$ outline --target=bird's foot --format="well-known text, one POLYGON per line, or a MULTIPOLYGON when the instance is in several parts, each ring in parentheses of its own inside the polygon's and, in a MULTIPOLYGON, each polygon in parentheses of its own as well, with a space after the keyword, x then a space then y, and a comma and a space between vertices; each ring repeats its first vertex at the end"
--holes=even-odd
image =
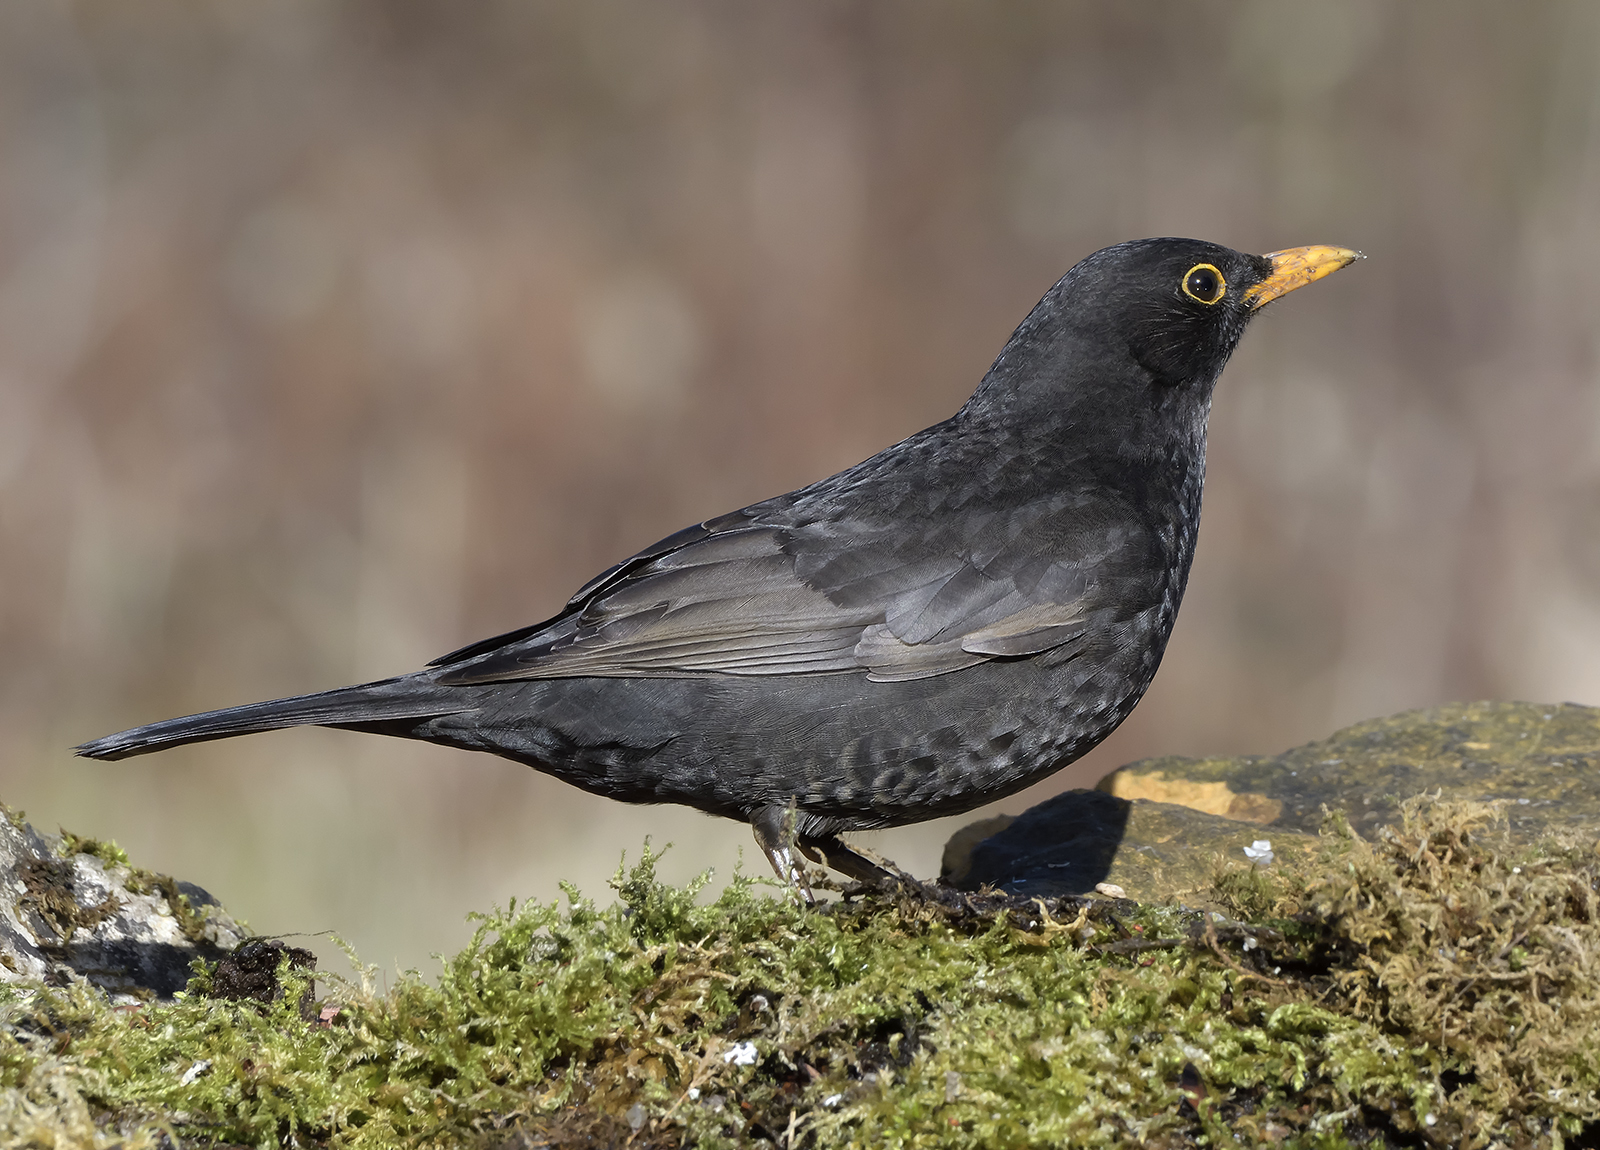
MULTIPOLYGON (((782 881, 800 893, 808 906, 816 906, 816 899, 802 865, 795 856, 796 837, 794 831, 796 812, 792 805, 787 807, 770 805, 753 812, 750 821, 758 846, 782 881)), ((808 851, 807 855, 815 860, 815 855, 808 851)))
POLYGON ((848 846, 838 835, 803 837, 798 842, 799 849, 813 860, 872 888, 891 889, 907 880, 915 881, 892 862, 867 849, 848 846))
POLYGON ((918 892, 924 888, 921 882, 889 860, 867 848, 847 845, 837 834, 801 835, 796 833, 797 811, 793 806, 770 805, 755 812, 750 820, 759 847, 782 881, 797 890, 811 907, 816 904, 813 886, 839 891, 847 896, 870 892, 918 892), (809 879, 798 855, 854 880, 851 884, 839 885, 829 880, 825 874, 809 879))

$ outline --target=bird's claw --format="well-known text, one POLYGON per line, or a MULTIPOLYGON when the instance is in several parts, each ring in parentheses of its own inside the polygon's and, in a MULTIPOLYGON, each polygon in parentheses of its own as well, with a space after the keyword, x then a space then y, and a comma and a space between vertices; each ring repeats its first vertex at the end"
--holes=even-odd
POLYGON ((817 905, 814 892, 796 852, 813 862, 843 874, 866 890, 892 890, 905 884, 918 885, 916 879, 902 872, 892 863, 845 844, 837 834, 802 836, 796 833, 796 809, 792 806, 769 805, 756 811, 750 819, 758 845, 782 881, 796 889, 810 906, 817 905))

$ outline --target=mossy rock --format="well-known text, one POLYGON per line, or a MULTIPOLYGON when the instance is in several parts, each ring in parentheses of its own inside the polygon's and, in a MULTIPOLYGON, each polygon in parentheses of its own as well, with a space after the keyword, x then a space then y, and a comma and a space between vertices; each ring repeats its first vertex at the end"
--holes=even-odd
POLYGON ((1210 906, 1217 868, 1251 866, 1246 849, 1265 839, 1276 859, 1303 857, 1314 848, 1327 810, 1341 810, 1356 833, 1367 837, 1396 820, 1400 802, 1426 792, 1447 800, 1499 803, 1510 844, 1523 845, 1556 831, 1600 840, 1600 708, 1490 701, 1412 711, 1347 727, 1329 738, 1273 756, 1148 759, 1123 767, 1103 779, 1095 791, 1068 791, 1013 819, 988 820, 974 831, 958 832, 947 849, 942 875, 965 890, 987 884, 1020 894, 1085 894, 1109 883, 1136 899, 1210 906))
MULTIPOLYGON (((0 987, 0 1146, 137 1150, 156 1146, 449 1147, 964 1147, 1567 1147, 1600 1141, 1600 862, 1586 833, 1532 839, 1525 825, 1508 834, 1505 805, 1412 798, 1389 806, 1389 825, 1330 817, 1314 842, 1263 867, 1216 868, 1206 913, 1115 898, 902 889, 806 909, 789 893, 738 876, 714 902, 656 881, 651 853, 613 878, 616 902, 604 908, 569 889, 565 904, 516 904, 482 917, 476 937, 435 980, 358 968, 352 981, 318 979, 320 1003, 285 951, 272 994, 220 999, 221 972, 206 966, 177 1000, 119 1007, 89 983, 0 987)), ((1261 825, 1188 810, 1197 821, 1159 822, 1173 806, 1099 795, 1091 803, 1125 805, 1131 829, 1181 836, 1210 818, 1261 832, 1261 825)))
POLYGON ((1273 861, 1310 857, 1321 843, 1317 835, 1261 827, 1173 803, 1126 799, 1096 790, 1072 790, 1037 805, 1020 816, 986 820, 975 834, 955 835, 945 849, 941 879, 964 891, 992 887, 1017 895, 1049 897, 1101 893, 1138 900, 1204 908, 1214 906, 1213 885, 1220 867, 1255 865, 1244 851, 1267 839, 1273 861))
POLYGON ((0 982, 43 982, 60 986, 83 978, 124 1004, 154 997, 169 997, 186 986, 196 959, 216 961, 246 938, 246 933, 203 888, 133 866, 119 847, 63 832, 60 836, 39 833, 17 813, 0 806, 0 982))

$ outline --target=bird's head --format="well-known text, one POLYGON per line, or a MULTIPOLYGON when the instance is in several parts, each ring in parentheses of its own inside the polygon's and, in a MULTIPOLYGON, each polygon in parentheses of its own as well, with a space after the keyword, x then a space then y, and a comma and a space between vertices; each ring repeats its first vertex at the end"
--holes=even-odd
POLYGON ((1353 250, 1328 246, 1301 247, 1262 255, 1247 254, 1213 243, 1190 239, 1160 238, 1124 242, 1091 254, 1060 279, 1019 328, 974 399, 1023 404, 1032 409, 1102 407, 1104 402, 1133 417, 1142 409, 1205 411, 1214 383, 1250 320, 1265 304, 1350 264, 1361 256, 1353 250))
POLYGON ((1128 354, 1159 383, 1170 387, 1213 382, 1238 342, 1250 318, 1267 303, 1350 264, 1360 254, 1345 248, 1322 246, 1295 248, 1258 257, 1208 242, 1183 239, 1154 239, 1127 243, 1102 250, 1080 263, 1061 283, 1061 318, 1067 326, 1125 347, 1128 354))

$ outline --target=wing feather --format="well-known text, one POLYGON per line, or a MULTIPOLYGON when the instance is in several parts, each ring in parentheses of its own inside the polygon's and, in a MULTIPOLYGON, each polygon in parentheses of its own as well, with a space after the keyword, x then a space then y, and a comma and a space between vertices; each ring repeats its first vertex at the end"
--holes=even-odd
POLYGON ((872 681, 900 681, 945 674, 991 659, 1032 655, 1071 642, 1084 631, 1088 587, 1080 567, 1058 557, 1038 554, 1038 542, 1010 523, 1002 535, 964 545, 901 540, 890 531, 874 536, 858 525, 860 544, 836 523, 811 530, 728 518, 716 524, 721 530, 690 529, 628 560, 592 583, 593 593, 541 628, 512 632, 503 646, 464 648, 472 655, 441 673, 441 681, 458 683, 593 676, 765 675, 865 672, 872 681))

